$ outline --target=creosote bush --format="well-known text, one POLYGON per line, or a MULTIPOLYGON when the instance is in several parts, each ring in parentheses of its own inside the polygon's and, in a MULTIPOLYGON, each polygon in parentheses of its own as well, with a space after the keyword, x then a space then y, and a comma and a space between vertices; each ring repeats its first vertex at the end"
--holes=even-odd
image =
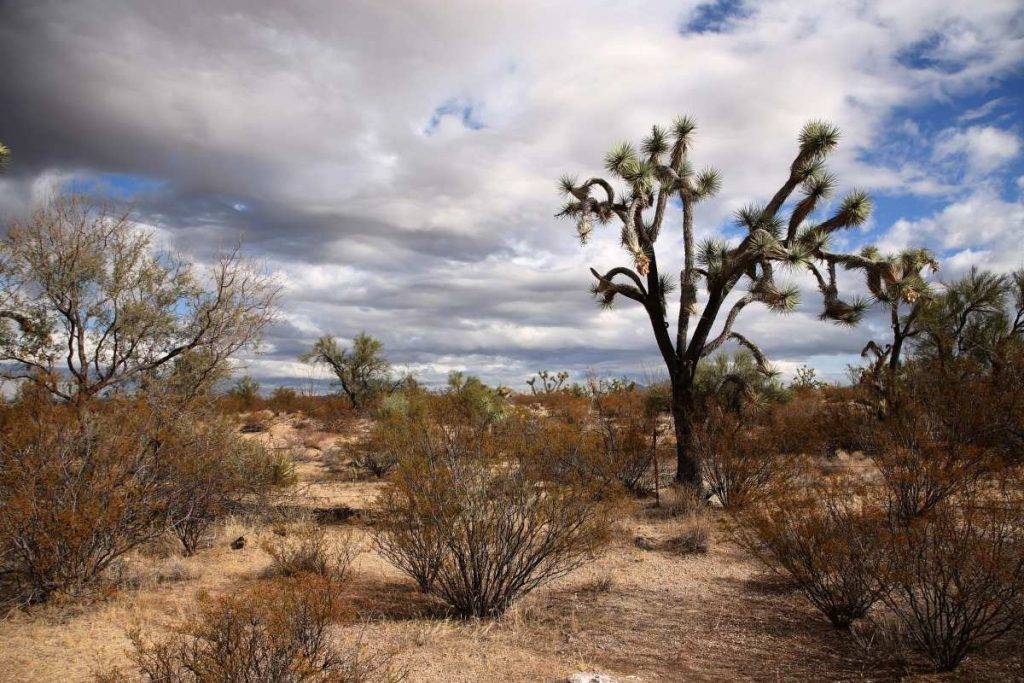
POLYGON ((276 535, 262 541, 261 546, 272 558, 270 572, 275 575, 286 576, 294 576, 305 573, 331 578, 339 581, 347 578, 352 563, 360 551, 357 541, 350 531, 343 532, 337 540, 330 538, 323 527, 312 524, 305 524, 280 536, 276 535))
POLYGON ((695 456, 700 459, 708 493, 717 497, 724 508, 740 508, 775 496, 787 486, 795 470, 791 462, 792 458, 781 452, 776 432, 771 424, 761 424, 720 408, 711 408, 707 418, 693 431, 692 442, 695 456))
POLYGON ((873 501, 866 490, 855 490, 832 480, 810 490, 779 498, 747 511, 741 517, 736 536, 740 543, 772 571, 791 578, 814 606, 822 612, 834 626, 844 628, 863 616, 885 593, 885 584, 880 578, 879 568, 883 559, 884 546, 882 538, 886 520, 885 509, 873 501))
POLYGON ((996 465, 996 451, 971 439, 979 434, 975 431, 960 431, 957 425, 947 422, 933 404, 927 402, 927 396, 921 396, 917 401, 905 404, 891 413, 885 421, 867 433, 865 451, 873 460, 885 482, 892 513, 907 521, 921 516, 950 496, 968 491, 996 465))
POLYGON ((148 398, 104 400, 84 410, 27 398, 3 408, 0 426, 0 575, 7 601, 42 602, 58 594, 75 594, 97 580, 111 564, 132 550, 172 529, 188 554, 194 551, 212 523, 243 504, 255 502, 278 481, 275 461, 260 445, 242 441, 227 423, 185 410, 167 396, 156 394, 148 398))
POLYGON ((39 405, 37 414, 26 417, 24 407, 8 413, 0 449, 0 572, 8 599, 20 602, 42 602, 57 594, 73 594, 99 577, 110 564, 132 549, 164 532, 169 517, 170 503, 176 493, 160 440, 139 436, 159 431, 160 418, 142 406, 132 410, 78 415, 69 409, 39 405))
POLYGON ((330 629, 333 624, 351 621, 352 615, 339 600, 337 586, 331 581, 315 576, 305 576, 262 582, 237 595, 205 600, 185 621, 174 628, 171 636, 160 640, 147 640, 138 630, 131 634, 133 671, 130 677, 120 670, 100 676, 101 681, 141 680, 164 683, 231 683, 239 681, 268 681, 326 683, 352 683, 381 680, 399 680, 386 657, 366 657, 356 648, 341 650, 332 643, 330 629))
POLYGON ((616 481, 635 495, 642 495, 649 490, 648 475, 652 467, 656 442, 655 431, 657 427, 656 416, 648 408, 644 395, 636 391, 606 394, 595 397, 594 404, 601 441, 601 457, 605 471, 616 481))
POLYGON ((461 617, 491 617, 501 614, 517 597, 580 566, 607 540, 609 524, 606 502, 583 485, 569 486, 538 478, 532 458, 539 452, 529 435, 513 429, 491 430, 477 422, 426 422, 398 465, 379 501, 383 520, 376 537, 377 546, 394 565, 416 579, 420 587, 435 593, 461 617))
POLYGON ((164 452, 174 493, 169 503, 169 526, 181 543, 185 556, 194 553, 215 522, 240 509, 245 503, 256 504, 269 490, 289 485, 294 482, 294 474, 290 469, 290 463, 282 463, 279 455, 270 452, 257 442, 239 438, 230 422, 208 414, 201 420, 186 414, 176 421, 176 427, 164 435, 164 452))
POLYGON ((953 669, 970 653, 1024 625, 1024 517, 1019 500, 1003 498, 974 504, 954 505, 948 499, 889 535, 883 577, 892 589, 885 594, 885 602, 899 620, 910 644, 925 655, 940 672, 953 669))

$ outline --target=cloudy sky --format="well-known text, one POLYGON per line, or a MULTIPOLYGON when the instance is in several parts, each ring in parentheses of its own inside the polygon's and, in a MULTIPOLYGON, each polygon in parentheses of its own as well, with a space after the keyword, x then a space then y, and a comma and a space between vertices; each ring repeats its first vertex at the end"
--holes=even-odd
MULTIPOLYGON (((517 387, 536 369, 650 376, 660 364, 643 312, 627 303, 604 313, 588 297, 588 265, 603 269, 626 262, 613 228, 580 247, 571 224, 555 219, 559 174, 600 172, 603 154, 616 140, 641 138, 651 126, 687 112, 699 121, 694 163, 722 170, 723 193, 697 210, 698 234, 736 235, 730 215, 743 204, 769 199, 784 178, 803 121, 827 118, 843 128, 842 145, 831 161, 842 190, 858 187, 871 191, 877 208, 869 224, 843 236, 843 247, 927 245, 941 256, 945 278, 976 264, 1003 271, 1024 265, 1024 5, 1018 0, 698 2, 280 2, 0 0, 0 139, 14 150, 11 168, 0 180, 0 215, 13 218, 56 192, 84 192, 134 204, 139 222, 200 264, 241 235, 247 251, 278 272, 285 285, 282 322, 269 332, 265 355, 247 360, 248 371, 267 385, 308 382, 312 372, 295 359, 321 333, 349 339, 362 329, 383 340, 392 360, 432 382, 459 368, 517 387)), ((869 338, 885 334, 877 317, 851 331, 816 320, 820 302, 810 281, 797 279, 806 290, 800 310, 784 318, 749 306, 735 327, 760 344, 784 372, 806 363, 837 379, 869 338)), ((659 243, 662 268, 678 269, 679 231, 669 229, 659 243)))

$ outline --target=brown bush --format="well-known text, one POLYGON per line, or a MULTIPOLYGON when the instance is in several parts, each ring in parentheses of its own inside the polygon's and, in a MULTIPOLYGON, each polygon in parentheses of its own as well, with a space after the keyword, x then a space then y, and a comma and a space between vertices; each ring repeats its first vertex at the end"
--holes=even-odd
POLYGON ((854 399, 856 395, 850 388, 822 387, 797 389, 788 401, 779 402, 769 405, 759 421, 770 427, 780 453, 789 455, 833 458, 838 450, 853 451, 862 449, 863 431, 875 425, 876 417, 854 399))
POLYGON ((576 395, 563 390, 555 392, 535 395, 521 394, 515 395, 512 400, 515 405, 535 410, 540 409, 545 415, 555 419, 574 424, 585 422, 591 411, 591 399, 586 396, 576 395))
MULTIPOLYGON (((148 642, 139 632, 132 633, 134 678, 163 683, 233 683, 239 681, 269 681, 325 683, 352 683, 374 680, 398 680, 385 657, 363 657, 358 648, 342 651, 333 645, 328 631, 334 623, 347 621, 351 618, 338 599, 336 585, 319 577, 304 576, 293 579, 261 583, 237 595, 207 600, 166 639, 148 642)), ((100 677, 101 681, 121 681, 129 678, 121 672, 113 672, 100 677)))
POLYGON ((986 501, 980 506, 957 506, 948 501, 937 504, 927 513, 889 535, 883 577, 893 589, 885 595, 885 602, 902 624, 908 641, 942 671, 954 669, 970 651, 979 649, 1020 627, 1024 620, 1024 516, 1017 500, 986 501))
POLYGON ((597 396, 594 401, 601 440, 600 466, 607 472, 608 478, 613 479, 635 495, 642 495, 650 489, 647 477, 652 467, 657 439, 654 433, 656 429, 656 415, 649 410, 644 396, 638 392, 632 391, 597 396))
POLYGON ((408 433, 412 426, 408 417, 399 415, 388 415, 375 423, 366 439, 357 445, 352 454, 351 463, 357 469, 377 478, 383 478, 394 469, 409 437, 408 433))
POLYGON ((910 520, 924 514, 948 497, 968 491, 997 464, 995 451, 977 442, 978 432, 946 422, 933 406, 925 403, 905 404, 866 435, 865 453, 870 456, 884 479, 892 513, 903 520, 910 520))
POLYGON ((210 415, 204 416, 184 415, 175 421, 175 428, 165 432, 163 444, 164 457, 170 471, 171 497, 168 502, 170 528, 181 542, 185 555, 193 554, 214 523, 226 515, 238 510, 244 502, 254 503, 271 489, 290 484, 294 475, 289 464, 282 464, 279 455, 269 453, 260 443, 240 439, 227 421, 210 415))
POLYGON ((780 451, 778 440, 770 426, 750 422, 731 412, 713 408, 703 422, 693 432, 693 451, 701 464, 708 492, 716 496, 724 508, 740 508, 776 495, 789 483, 795 471, 789 458, 780 451))
POLYGON ((537 452, 529 437, 513 430, 489 430, 477 423, 457 426, 431 424, 402 459, 381 499, 382 519, 376 541, 386 557, 448 603, 458 616, 490 617, 502 613, 517 597, 580 566, 608 537, 608 521, 605 504, 592 491, 550 484, 533 476, 537 469, 525 461, 537 452))
POLYGON ((50 408, 33 419, 19 419, 9 414, 0 448, 0 572, 11 599, 29 602, 43 601, 58 593, 73 593, 96 579, 111 563, 132 549, 165 531, 174 486, 160 433, 167 427, 166 418, 143 403, 125 407, 107 406, 101 411, 80 414, 70 409, 50 408))
POLYGON ((355 538, 351 532, 344 532, 339 539, 331 540, 323 527, 311 524, 306 524, 281 536, 276 535, 263 541, 260 546, 272 557, 270 572, 275 575, 286 576, 294 576, 305 573, 340 580, 347 578, 352 563, 360 550, 355 538))
POLYGON ((520 413, 506 420, 501 431, 517 435, 524 453, 528 450, 532 455, 527 459, 537 478, 569 485, 581 485, 601 495, 613 495, 623 489, 640 496, 650 490, 649 474, 652 468, 656 440, 653 434, 656 424, 652 416, 646 412, 642 396, 635 392, 620 392, 620 394, 594 399, 595 410, 592 420, 574 410, 543 417, 530 413, 520 413))
POLYGON ((827 482, 810 491, 785 497, 742 515, 736 539, 767 567, 792 579, 815 606, 837 627, 845 627, 865 614, 883 596, 885 585, 878 577, 883 550, 882 535, 886 519, 883 508, 872 501, 866 491, 849 490, 848 486, 832 482, 827 482))

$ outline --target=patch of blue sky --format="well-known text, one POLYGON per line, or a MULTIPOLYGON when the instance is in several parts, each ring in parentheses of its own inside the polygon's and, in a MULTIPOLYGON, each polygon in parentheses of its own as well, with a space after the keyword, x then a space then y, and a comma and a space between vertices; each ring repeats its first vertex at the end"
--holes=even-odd
MULTIPOLYGON (((1018 71, 971 91, 934 99, 894 109, 883 124, 884 137, 861 154, 861 160, 868 164, 896 169, 913 164, 937 184, 950 186, 950 191, 930 194, 907 187, 872 191, 875 207, 872 231, 884 232, 899 218, 912 220, 933 214, 962 194, 973 190, 978 179, 969 177, 964 158, 936 159, 935 144, 951 131, 961 131, 973 126, 992 126, 1022 135, 1020 112, 1024 103, 1024 71, 1018 71)), ((1022 189, 1017 180, 1024 174, 1024 155, 1019 155, 985 178, 985 182, 997 188, 1005 200, 1013 200, 1020 197, 1022 189)))
POLYGON ((129 201, 143 195, 152 194, 160 191, 166 187, 166 182, 138 174, 116 173, 92 173, 77 177, 65 183, 63 191, 73 194, 80 194, 107 198, 120 201, 129 201))
POLYGON ((424 129, 424 134, 429 136, 435 132, 445 117, 453 117, 459 120, 465 128, 472 130, 479 130, 486 126, 479 116, 479 106, 471 101, 461 98, 450 98, 440 105, 436 107, 424 129))
POLYGON ((680 27, 680 32, 696 34, 726 32, 736 20, 749 16, 750 12, 743 0, 716 0, 718 1, 701 3, 680 27))
POLYGON ((898 63, 905 67, 916 70, 931 69, 937 69, 949 72, 954 72, 958 69, 957 65, 938 59, 937 54, 942 46, 943 40, 943 35, 937 32, 925 38, 914 43, 901 51, 896 56, 898 63))

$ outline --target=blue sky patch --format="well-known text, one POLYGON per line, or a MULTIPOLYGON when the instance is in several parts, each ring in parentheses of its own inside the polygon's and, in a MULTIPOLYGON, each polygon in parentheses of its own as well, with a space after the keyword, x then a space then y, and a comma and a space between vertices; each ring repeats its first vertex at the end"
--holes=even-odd
POLYGON ((107 198, 120 201, 129 201, 142 195, 152 194, 166 188, 167 182, 138 174, 118 173, 95 173, 73 179, 64 184, 63 191, 74 194, 80 194, 107 198))
POLYGON ((749 15, 749 11, 745 8, 743 0, 718 0, 714 2, 705 3, 698 6, 683 27, 683 32, 700 34, 705 33, 718 33, 726 31, 734 20, 742 18, 749 15))
POLYGON ((484 129, 485 125, 479 118, 478 106, 467 100, 456 98, 451 98, 436 108, 430 118, 424 130, 424 134, 428 136, 434 134, 444 118, 450 116, 459 119, 465 128, 472 130, 484 129))

